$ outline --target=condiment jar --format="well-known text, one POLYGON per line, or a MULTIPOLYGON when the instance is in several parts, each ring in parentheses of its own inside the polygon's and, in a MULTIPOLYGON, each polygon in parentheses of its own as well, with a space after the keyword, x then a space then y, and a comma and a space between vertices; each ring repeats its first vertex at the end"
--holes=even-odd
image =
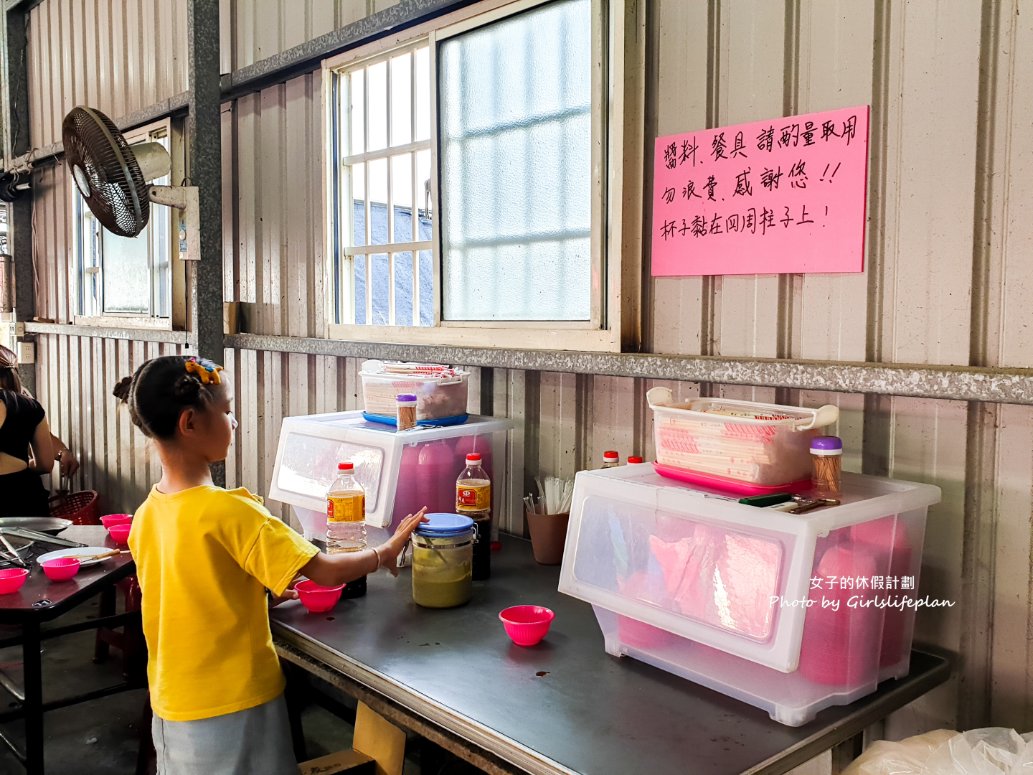
POLYGON ((420 525, 413 534, 412 579, 413 600, 418 605, 430 608, 446 608, 460 606, 469 601, 472 595, 473 543, 477 532, 472 518, 456 514, 436 513, 426 515, 428 520, 420 525))
POLYGON ((841 491, 841 462, 843 450, 841 438, 834 436, 816 436, 811 441, 810 448, 813 464, 812 487, 817 498, 838 498, 841 491))
POLYGON ((396 397, 396 426, 398 431, 408 430, 416 427, 417 423, 417 415, 416 411, 417 403, 417 396, 414 394, 398 394, 396 397))

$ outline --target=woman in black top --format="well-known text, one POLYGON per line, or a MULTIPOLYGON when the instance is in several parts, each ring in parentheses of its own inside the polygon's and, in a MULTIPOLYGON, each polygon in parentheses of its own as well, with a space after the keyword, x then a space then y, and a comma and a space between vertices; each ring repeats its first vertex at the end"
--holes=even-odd
POLYGON ((0 351, 0 516, 48 516, 48 495, 40 479, 40 474, 50 472, 54 463, 54 450, 50 432, 43 408, 37 401, 24 395, 15 362, 0 351))

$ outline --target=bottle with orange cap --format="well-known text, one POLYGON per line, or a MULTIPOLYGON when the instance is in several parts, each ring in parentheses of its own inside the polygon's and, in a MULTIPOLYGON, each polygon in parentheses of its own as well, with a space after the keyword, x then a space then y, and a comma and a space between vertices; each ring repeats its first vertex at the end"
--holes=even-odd
MULTIPOLYGON (((338 466, 339 474, 328 490, 327 497, 327 514, 326 547, 329 554, 365 551, 367 544, 365 517, 365 493, 362 486, 355 477, 354 464, 350 462, 341 462, 338 466)), ((366 576, 348 583, 344 597, 356 597, 366 593, 366 576)))
POLYGON ((480 453, 473 452, 466 455, 466 466, 456 481, 456 512, 474 520, 477 532, 473 549, 473 559, 472 576, 475 581, 490 578, 491 542, 491 481, 482 466, 482 457, 480 453))

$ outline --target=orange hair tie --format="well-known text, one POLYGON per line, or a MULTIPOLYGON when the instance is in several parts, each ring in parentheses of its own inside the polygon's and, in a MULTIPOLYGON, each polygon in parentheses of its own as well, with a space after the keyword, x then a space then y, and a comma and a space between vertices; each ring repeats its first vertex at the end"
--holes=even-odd
POLYGON ((195 374, 202 383, 206 385, 210 384, 221 385, 221 377, 219 373, 224 368, 204 359, 199 359, 192 357, 185 361, 185 367, 187 372, 195 374))

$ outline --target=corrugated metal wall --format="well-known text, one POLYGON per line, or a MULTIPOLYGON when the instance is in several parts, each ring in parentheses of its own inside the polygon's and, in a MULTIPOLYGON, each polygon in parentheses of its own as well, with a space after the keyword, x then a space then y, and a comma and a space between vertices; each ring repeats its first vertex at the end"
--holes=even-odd
POLYGON ((180 0, 48 0, 32 10, 29 16, 29 113, 31 146, 41 148, 61 141, 61 123, 66 112, 76 105, 85 104, 99 109, 115 119, 187 91, 187 3, 180 0))
POLYGON ((397 4, 400 0, 221 0, 222 30, 222 59, 224 71, 239 69, 277 54, 397 4))
MULTIPOLYGON (((872 104, 868 251, 864 274, 661 279, 650 283, 646 344, 652 352, 910 363, 1026 366, 1033 339, 1030 256, 1033 252, 1033 101, 1033 4, 1028 0, 995 3, 768 0, 656 0, 653 11, 655 87, 647 132, 665 133, 859 104, 872 104)), ((703 386, 709 392, 780 402, 838 403, 849 468, 938 484, 945 500, 931 512, 923 572, 922 593, 958 601, 956 607, 919 613, 918 637, 964 654, 958 678, 893 718, 890 734, 927 726, 988 723, 1033 728, 1031 524, 1033 505, 1033 410, 1016 406, 967 406, 960 402, 703 386)), ((315 72, 223 106, 226 299, 242 301, 249 332, 321 337, 325 320, 321 231, 320 75, 315 72)), ((517 445, 528 473, 568 474, 595 463, 602 448, 652 455, 651 424, 643 397, 650 380, 496 370, 492 379, 494 412, 523 420, 517 445)), ((61 434, 92 451, 85 479, 107 490, 111 507, 131 507, 154 472, 122 423, 94 400, 156 346, 71 337, 41 336, 40 391, 61 434), (89 390, 75 387, 82 375, 91 375, 89 390)), ((268 486, 281 416, 358 406, 357 362, 325 356, 239 351, 224 355, 237 380, 240 432, 227 477, 262 492, 268 486)), ((126 73, 140 72, 146 53, 169 60, 174 44, 152 51, 138 41, 101 69, 80 71, 53 45, 78 25, 64 21, 63 4, 49 0, 33 11, 33 144, 50 142, 71 99, 39 86, 61 71, 61 94, 68 95, 74 69, 85 97, 116 115, 145 103, 144 92, 167 98, 186 87, 180 72, 127 86, 126 73)), ((391 3, 255 2, 224 3, 224 66, 242 67, 391 3)), ((69 184, 60 170, 37 171, 35 221, 41 315, 67 320, 69 184)), ((112 19, 110 0, 82 0, 70 12, 91 19, 112 19)), ((698 393, 700 385, 671 384, 683 397, 698 393)), ((130 3, 115 30, 125 35, 130 3)), ((166 4, 135 4, 165 15, 166 4)), ((512 481, 511 502, 527 482, 512 481)))

